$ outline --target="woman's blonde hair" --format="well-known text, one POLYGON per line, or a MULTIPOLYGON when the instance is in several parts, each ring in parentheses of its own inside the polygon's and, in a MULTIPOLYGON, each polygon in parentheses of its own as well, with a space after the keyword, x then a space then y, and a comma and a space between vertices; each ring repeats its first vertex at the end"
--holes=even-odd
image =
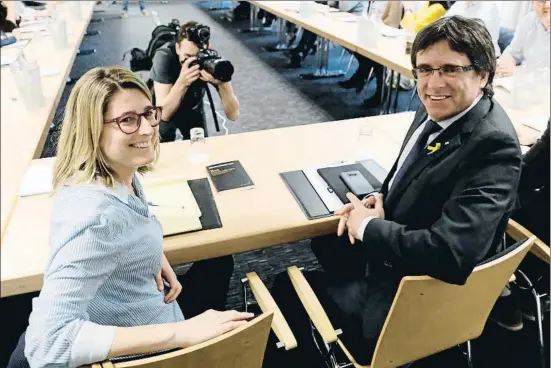
MULTIPOLYGON (((121 67, 113 66, 112 67, 98 68, 91 69, 80 78, 71 92, 66 106, 57 149, 57 156, 53 173, 53 187, 55 192, 66 180, 75 180, 79 182, 91 181, 97 177, 103 178, 107 187, 112 187, 118 178, 115 172, 109 166, 104 155, 99 146, 100 139, 104 124, 104 115, 108 109, 108 105, 115 94, 124 89, 136 89, 144 93, 151 102, 152 96, 147 86, 139 76, 121 67)), ((157 158, 159 156, 160 146, 158 133, 153 142, 157 158)), ((146 165, 138 168, 138 172, 143 173, 151 170, 151 165, 146 165)))

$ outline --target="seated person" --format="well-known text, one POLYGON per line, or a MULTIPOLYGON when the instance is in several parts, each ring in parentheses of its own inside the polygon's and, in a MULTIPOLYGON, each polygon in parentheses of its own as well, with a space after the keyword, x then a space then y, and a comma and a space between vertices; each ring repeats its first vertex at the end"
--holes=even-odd
POLYGON ((481 19, 490 33, 494 45, 496 56, 500 56, 501 52, 498 42, 500 34, 500 21, 499 12, 496 4, 492 1, 456 1, 449 9, 444 16, 460 15, 472 19, 481 19))
MULTIPOLYGON (((359 65, 356 71, 350 79, 343 81, 339 81, 338 85, 346 89, 356 88, 356 93, 360 93, 363 89, 372 70, 376 80, 376 90, 374 95, 364 101, 363 105, 366 107, 375 107, 380 105, 383 86, 383 76, 384 68, 381 64, 377 63, 366 57, 358 53, 354 53, 359 65)), ((401 2, 387 1, 382 16, 382 23, 388 26, 398 28, 402 12, 401 2)), ((384 3, 383 1, 370 5, 375 7, 384 3)))
POLYGON ((186 140, 190 138, 190 129, 197 127, 205 128, 205 136, 207 136, 206 123, 203 101, 208 82, 218 90, 227 118, 235 121, 239 115, 239 102, 234 93, 231 82, 221 82, 204 70, 199 69, 199 65, 190 66, 201 46, 189 39, 188 31, 195 29, 199 24, 193 20, 181 26, 177 41, 161 47, 155 54, 149 77, 154 81, 154 90, 157 105, 163 107, 160 129, 161 142, 175 141, 177 128, 186 140))
POLYGON ((163 253, 163 236, 160 224, 150 213, 138 175, 149 171, 159 154, 159 126, 162 108, 153 106, 150 91, 140 77, 120 67, 92 68, 76 83, 67 102, 53 174, 54 195, 50 233, 50 253, 40 295, 34 299, 27 332, 22 335, 10 361, 9 367, 19 367, 27 361, 33 367, 78 367, 113 357, 146 353, 190 346, 220 335, 245 323, 253 315, 232 311, 219 312, 224 309, 229 280, 233 271, 233 260, 231 256, 196 262, 183 278, 176 275, 163 253))
MULTIPOLYGON (((305 58, 312 52, 316 52, 317 48, 315 44, 318 36, 314 33, 305 29, 304 28, 302 36, 296 48, 291 51, 291 59, 288 65, 289 68, 300 68, 305 58)), ((363 12, 364 6, 364 1, 315 1, 318 3, 325 3, 330 6, 337 8, 341 11, 359 15, 363 12)))
POLYGON ((529 65, 536 65, 543 62, 549 67, 549 53, 550 37, 549 33, 550 19, 550 6, 549 1, 532 1, 534 11, 529 13, 521 20, 516 29, 513 39, 502 55, 498 60, 497 73, 498 76, 506 77, 512 75, 516 66, 525 63, 529 65))
POLYGON ((0 30, 6 33, 12 32, 15 28, 19 27, 21 21, 21 17, 16 14, 14 6, 14 2, 10 1, 0 1, 0 30))
MULTIPOLYGON (((504 233, 515 204, 522 159, 520 148, 513 125, 504 110, 493 97, 492 83, 496 66, 495 50, 490 34, 480 21, 457 16, 444 17, 425 27, 418 33, 412 46, 411 61, 418 86, 421 105, 407 134, 401 151, 383 184, 380 194, 361 200, 348 193, 351 202, 337 213, 341 217, 336 236, 321 237, 312 240, 311 246, 324 272, 304 272, 334 326, 344 331, 339 337, 360 365, 370 364, 375 346, 401 279, 408 275, 427 275, 452 284, 464 284, 476 265, 504 249, 504 233)), ((310 322, 287 276, 284 272, 276 278, 271 292, 297 338, 298 348, 293 360, 284 362, 284 367, 307 366, 309 358, 320 355, 312 340, 310 322)))
POLYGON ((10 33, 5 33, 4 31, 0 31, 0 47, 7 46, 11 44, 13 44, 17 42, 17 38, 13 35, 10 33))

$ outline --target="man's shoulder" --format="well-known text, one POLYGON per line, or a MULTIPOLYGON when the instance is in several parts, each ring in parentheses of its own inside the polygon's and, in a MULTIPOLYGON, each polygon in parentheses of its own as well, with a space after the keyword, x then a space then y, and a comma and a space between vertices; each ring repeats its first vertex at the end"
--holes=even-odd
POLYGON ((178 57, 176 53, 173 48, 168 45, 164 45, 155 52, 153 59, 153 63, 150 74, 151 79, 157 82, 165 84, 169 84, 174 83, 179 73, 178 66, 178 57))
POLYGON ((491 98, 491 105, 487 115, 482 120, 483 124, 478 124, 476 131, 479 134, 488 135, 493 134, 497 134, 504 138, 508 137, 515 140, 517 135, 513 125, 509 117, 503 108, 495 98, 491 98))

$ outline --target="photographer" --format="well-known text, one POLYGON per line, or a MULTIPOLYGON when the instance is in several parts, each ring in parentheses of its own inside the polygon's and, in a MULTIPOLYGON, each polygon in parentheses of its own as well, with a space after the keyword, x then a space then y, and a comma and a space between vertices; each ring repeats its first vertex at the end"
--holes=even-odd
POLYGON ((218 91, 224 107, 225 115, 232 121, 237 119, 239 115, 239 102, 229 81, 233 72, 233 68, 229 62, 221 59, 218 53, 213 50, 207 50, 210 36, 209 28, 194 21, 190 21, 181 26, 176 43, 171 43, 159 49, 155 54, 150 74, 150 78, 154 81, 154 89, 157 106, 163 106, 162 119, 160 126, 161 142, 169 142, 175 140, 176 129, 179 129, 185 140, 190 138, 190 129, 197 127, 204 127, 206 135, 206 119, 203 104, 203 100, 208 83, 212 84, 218 91), (218 55, 213 59, 219 58, 217 69, 223 72, 217 79, 203 68, 201 63, 197 56, 202 56, 206 53, 218 55))

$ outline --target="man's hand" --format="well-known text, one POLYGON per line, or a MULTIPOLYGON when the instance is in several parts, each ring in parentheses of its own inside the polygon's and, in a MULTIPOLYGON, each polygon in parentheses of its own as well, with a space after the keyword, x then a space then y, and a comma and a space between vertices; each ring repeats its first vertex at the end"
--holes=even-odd
POLYGON ((497 60, 496 75, 499 77, 507 77, 513 75, 516 65, 516 63, 513 57, 506 55, 501 57, 497 60))
POLYGON ((175 336, 176 342, 179 346, 184 347, 192 346, 211 339, 237 328, 247 323, 247 320, 255 316, 251 313, 244 313, 231 310, 222 312, 213 310, 207 310, 207 311, 192 318, 179 322, 175 324, 175 336))
POLYGON ((161 271, 156 275, 155 280, 157 287, 159 291, 164 291, 165 287, 163 279, 167 281, 170 286, 170 291, 166 295, 164 300, 167 304, 175 300, 182 290, 182 285, 178 280, 176 275, 174 271, 170 265, 164 253, 162 257, 161 267, 161 271))
POLYGON ((351 244, 354 244, 356 239, 359 237, 358 231, 363 221, 368 217, 384 219, 383 197, 380 193, 376 196, 371 196, 361 202, 356 196, 351 193, 347 193, 347 197, 351 202, 335 213, 341 216, 337 231, 337 236, 342 236, 345 229, 348 229, 348 234, 351 244))
POLYGON ((200 79, 213 85, 217 86, 224 82, 220 82, 222 81, 216 79, 209 73, 204 70, 201 70, 200 73, 200 79))
POLYGON ((186 59, 182 66, 177 82, 183 87, 187 89, 194 82, 201 77, 201 71, 199 65, 195 65, 189 68, 190 63, 196 59, 196 57, 191 57, 186 59))

